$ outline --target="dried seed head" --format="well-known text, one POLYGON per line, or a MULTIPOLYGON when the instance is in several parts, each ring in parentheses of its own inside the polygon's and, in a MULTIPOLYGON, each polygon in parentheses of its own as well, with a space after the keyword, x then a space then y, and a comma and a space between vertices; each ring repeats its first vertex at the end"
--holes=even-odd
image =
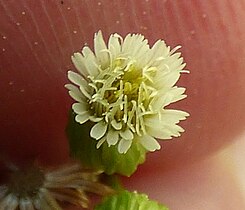
POLYGON ((15 210, 17 207, 21 210, 28 209, 32 210, 37 209, 55 209, 53 210, 61 209, 60 203, 66 202, 85 208, 87 208, 89 204, 89 200, 86 194, 86 191, 100 195, 104 195, 113 193, 112 189, 100 183, 98 179, 100 172, 97 172, 83 169, 79 164, 74 164, 68 166, 62 167, 56 170, 47 171, 35 166, 27 167, 23 169, 19 169, 13 172, 10 177, 9 182, 4 185, 0 186, 0 205, 1 209, 15 210))

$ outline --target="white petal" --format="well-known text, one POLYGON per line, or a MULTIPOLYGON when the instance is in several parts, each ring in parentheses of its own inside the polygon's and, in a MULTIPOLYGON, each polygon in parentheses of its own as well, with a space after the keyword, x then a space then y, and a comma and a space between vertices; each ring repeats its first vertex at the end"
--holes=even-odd
POLYGON ((156 63, 156 67, 158 68, 160 72, 164 72, 166 73, 175 71, 180 72, 181 72, 186 65, 187 64, 183 63, 183 58, 181 58, 183 57, 179 58, 174 61, 169 60, 172 58, 167 58, 160 61, 161 62, 156 63))
MULTIPOLYGON (((143 54, 147 54, 147 53, 149 50, 148 40, 143 37, 145 36, 138 34, 128 34, 125 38, 125 39, 122 45, 122 51, 123 55, 131 56, 135 59, 137 60, 141 58, 143 54)), ((141 62, 140 60, 139 65, 141 62)))
POLYGON ((143 69, 144 68, 149 68, 149 67, 148 63, 150 62, 152 57, 153 57, 153 53, 151 49, 150 49, 148 45, 148 50, 144 50, 146 51, 144 53, 140 53, 142 54, 138 57, 138 63, 139 67, 143 69))
POLYGON ((142 68, 145 67, 145 64, 143 63, 147 56, 150 55, 150 49, 148 43, 148 42, 146 39, 144 42, 144 45, 140 48, 138 53, 135 54, 135 58, 138 62, 140 67, 142 68))
POLYGON ((174 87, 170 89, 163 89, 160 91, 158 91, 158 93, 153 99, 150 104, 153 108, 155 110, 160 110, 164 107, 170 104, 171 103, 173 103, 183 99, 187 97, 185 96, 187 95, 183 94, 185 92, 185 88, 174 87))
POLYGON ((171 126, 167 125, 165 125, 165 129, 167 130, 167 128, 173 137, 178 137, 182 134, 179 133, 184 132, 184 129, 178 125, 175 124, 171 126))
POLYGON ((107 123, 106 123, 103 121, 100 122, 95 124, 92 128, 90 132, 90 135, 91 137, 96 139, 97 140, 103 137, 105 134, 107 130, 107 123))
POLYGON ((75 86, 71 84, 66 84, 65 87, 66 88, 69 90, 69 95, 75 100, 81 102, 86 100, 84 96, 79 89, 75 86))
POLYGON ((149 49, 148 42, 148 40, 143 38, 145 37, 144 36, 139 34, 138 34, 134 36, 134 38, 131 48, 131 55, 136 58, 141 56, 142 53, 146 53, 146 50, 149 49))
POLYGON ((168 64, 171 69, 174 70, 178 70, 178 71, 182 70, 185 66, 185 65, 186 64, 182 65, 183 61, 183 57, 181 57, 177 59, 171 63, 168 64))
POLYGON ((189 115, 188 113, 183 111, 177 110, 165 109, 167 110, 162 110, 160 113, 160 115, 158 114, 153 115, 145 118, 145 125, 148 126, 156 126, 153 124, 157 124, 157 126, 164 125, 168 125, 175 124, 180 122, 180 120, 185 120, 189 115))
POLYGON ((116 131, 112 129, 111 128, 108 132, 107 136, 106 139, 107 137, 107 142, 109 146, 114 145, 118 142, 119 138, 118 131, 116 131))
POLYGON ((100 139, 96 145, 96 147, 98 150, 105 141, 106 141, 106 137, 104 137, 100 139))
POLYGON ((118 152, 122 154, 123 152, 125 154, 127 152, 131 145, 132 144, 132 140, 129 140, 121 139, 118 145, 118 152))
POLYGON ((98 67, 97 60, 94 54, 91 50, 90 48, 85 46, 82 51, 82 52, 84 56, 84 64, 86 67, 86 69, 89 75, 94 76, 94 77, 98 75, 99 72, 98 67))
POLYGON ((185 88, 181 88, 177 87, 179 88, 172 88, 171 91, 172 96, 173 94, 172 101, 169 103, 173 103, 183 99, 187 97, 187 95, 183 94, 185 92, 185 88))
POLYGON ((121 46, 119 41, 120 37, 120 36, 116 34, 112 34, 109 39, 109 43, 108 44, 110 53, 111 51, 112 59, 114 59, 118 56, 121 51, 121 46))
POLYGON ((75 118, 76 122, 80 123, 81 124, 82 124, 89 120, 90 114, 89 116, 89 112, 86 112, 82 113, 76 116, 75 118))
POLYGON ((76 101, 81 102, 83 101, 83 95, 81 98, 80 94, 78 94, 72 91, 70 91, 68 92, 71 97, 76 101))
POLYGON ((43 198, 36 198, 35 200, 34 198, 33 204, 35 208, 35 209, 39 210, 43 210, 41 208, 41 201, 42 203, 41 199, 43 198))
POLYGON ((79 88, 83 94, 83 95, 89 99, 91 99, 92 98, 90 94, 89 95, 88 85, 87 87, 85 86, 80 86, 80 88, 79 88))
POLYGON ((164 129, 164 127, 148 127, 147 130, 147 134, 148 134, 158 139, 163 139, 167 140, 172 139, 172 133, 168 130, 164 129))
POLYGON ((78 71, 85 77, 89 76, 88 75, 88 73, 84 64, 84 57, 80 54, 82 53, 74 53, 74 54, 71 58, 73 63, 78 71))
MULTIPOLYGON (((68 71, 68 79, 75 84, 79 86, 83 85, 84 84, 84 80, 82 76, 77 73, 76 73, 72 71, 68 71)), ((88 87, 87 81, 86 84, 88 87)))
POLYGON ((104 119, 102 117, 90 116, 89 119, 90 121, 95 122, 99 122, 104 119))
POLYGON ((149 151, 154 152, 152 151, 159 150, 161 148, 160 144, 155 140, 156 139, 148 135, 143 135, 145 136, 140 137, 140 142, 143 146, 144 147, 149 151))
POLYGON ((153 51, 155 56, 154 59, 156 59, 160 57, 167 57, 170 53, 170 47, 166 46, 166 45, 165 41, 161 40, 159 40, 153 45, 152 50, 153 51))
POLYGON ((183 58, 181 57, 181 53, 176 53, 172 55, 171 56, 166 58, 163 60, 161 60, 161 62, 157 64, 157 66, 159 69, 163 69, 164 71, 164 65, 168 66, 171 72, 174 71, 178 71, 178 72, 184 68, 185 66, 185 64, 183 64, 183 58))
MULTIPOLYGON (((167 129, 166 130, 166 125, 168 122, 161 121, 158 115, 156 114, 155 116, 147 119, 145 121, 146 130, 147 134, 159 139, 172 139, 172 132, 167 129)), ((175 123, 171 123, 172 126, 176 124, 175 123)))
POLYGON ((8 190, 8 187, 5 185, 1 185, 0 188, 0 200, 4 197, 8 190))
POLYGON ((88 104, 83 102, 79 102, 81 103, 75 103, 72 105, 72 109, 73 109, 75 113, 80 114, 81 114, 88 111, 88 104))
POLYGON ((130 48, 132 44, 133 39, 131 34, 128 34, 125 38, 122 44, 122 53, 128 55, 128 53, 130 50, 130 48))
POLYGON ((155 138, 164 139, 171 139, 173 136, 176 137, 180 136, 180 132, 184 132, 184 129, 177 125, 176 125, 180 120, 184 120, 189 114, 185 112, 176 110, 163 110, 160 114, 160 115, 157 114, 146 118, 145 121, 146 130, 148 134, 155 137, 155 138))
POLYGON ((171 71, 170 69, 170 72, 166 74, 166 73, 158 71, 155 77, 154 86, 158 88, 156 89, 162 89, 164 87, 170 87, 174 86, 176 82, 177 82, 180 77, 180 71, 171 71))
POLYGON ((28 198, 24 199, 20 199, 19 205, 20 209, 21 210, 34 210, 33 204, 32 203, 30 199, 28 198))
POLYGON ((9 210, 15 210, 18 205, 18 199, 15 195, 11 194, 8 195, 2 199, 1 198, 0 205, 0 209, 3 210, 1 209, 6 210, 4 209, 9 210))
POLYGON ((147 65, 151 66, 152 65, 154 66, 156 64, 156 60, 160 58, 164 58, 163 59, 167 57, 168 56, 170 52, 170 48, 166 46, 165 42, 162 40, 158 40, 153 46, 151 50, 152 52, 152 56, 147 64, 147 65))
POLYGON ((71 91, 79 91, 79 90, 75 85, 71 84, 66 84, 65 87, 66 88, 71 91))
POLYGON ((169 63, 172 63, 176 61, 181 57, 181 53, 179 52, 172 54, 169 59, 169 63))
POLYGON ((150 104, 153 109, 157 111, 162 109, 172 101, 173 96, 170 94, 169 93, 170 90, 163 90, 163 93, 159 92, 158 93, 153 99, 150 104))
POLYGON ((95 33, 94 43, 94 47, 96 56, 99 62, 102 66, 106 64, 109 60, 108 53, 106 50, 107 50, 107 47, 105 43, 103 38, 102 33, 100 30, 96 35, 95 33))
POLYGON ((132 140, 134 137, 134 135, 129 129, 128 127, 126 130, 122 131, 120 131, 120 136, 124 139, 128 140, 132 140))
POLYGON ((177 123, 181 120, 185 120, 189 115, 190 114, 184 111, 171 109, 166 109, 161 112, 161 119, 166 121, 170 123, 170 122, 177 123))
POLYGON ((113 120, 111 121, 111 125, 112 125, 114 129, 119 130, 122 128, 122 123, 120 122, 115 121, 117 120, 113 120))
POLYGON ((68 71, 68 79, 75 84, 79 86, 80 89, 84 96, 88 97, 86 98, 91 98, 90 94, 89 93, 89 87, 87 81, 83 79, 83 77, 76 73, 71 71, 68 71))

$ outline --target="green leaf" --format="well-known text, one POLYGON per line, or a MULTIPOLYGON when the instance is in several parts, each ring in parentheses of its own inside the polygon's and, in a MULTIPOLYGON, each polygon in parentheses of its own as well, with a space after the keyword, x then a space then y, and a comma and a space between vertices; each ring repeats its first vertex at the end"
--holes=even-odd
POLYGON ((106 197, 101 204, 98 204, 95 208, 95 210, 168 210, 168 208, 154 201, 149 200, 148 196, 144 194, 139 194, 136 192, 121 191, 120 193, 110 196, 106 197))
POLYGON ((117 173, 122 175, 129 176, 134 173, 137 168, 137 166, 145 161, 145 155, 146 151, 139 143, 133 142, 132 145, 126 154, 120 154, 117 149, 117 145, 112 146, 108 147, 107 143, 105 141, 99 149, 96 148, 97 140, 90 138, 90 130, 94 124, 91 122, 87 122, 81 125, 75 121, 75 114, 71 112, 67 129, 68 139, 69 137, 70 150, 71 156, 80 160, 84 166, 95 169, 102 170, 107 174, 111 175, 112 174, 117 173))

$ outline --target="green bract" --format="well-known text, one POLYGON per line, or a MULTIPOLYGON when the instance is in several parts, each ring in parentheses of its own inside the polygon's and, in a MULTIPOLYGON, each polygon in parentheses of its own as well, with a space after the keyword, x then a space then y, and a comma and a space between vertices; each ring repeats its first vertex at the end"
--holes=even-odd
POLYGON ((75 121, 75 114, 71 112, 67 130, 70 146, 70 151, 72 156, 80 160, 84 166, 98 170, 103 170, 107 174, 112 174, 117 173, 122 175, 129 176, 134 173, 138 165, 144 162, 146 150, 140 144, 135 142, 132 145, 126 154, 122 154, 118 153, 117 146, 113 145, 109 147, 107 144, 103 144, 98 150, 96 147, 97 142, 89 136, 90 130, 93 125, 93 122, 87 122, 81 125, 75 121))
POLYGON ((123 191, 118 194, 105 198, 105 200, 100 204, 95 207, 95 210, 168 210, 168 208, 154 201, 149 200, 148 196, 144 194, 139 194, 135 192, 134 192, 123 191))

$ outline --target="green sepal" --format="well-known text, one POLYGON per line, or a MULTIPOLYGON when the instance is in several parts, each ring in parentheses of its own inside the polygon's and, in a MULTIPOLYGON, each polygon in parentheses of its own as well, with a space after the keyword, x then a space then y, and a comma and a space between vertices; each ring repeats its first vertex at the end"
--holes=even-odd
POLYGON ((95 210, 168 210, 168 208, 160 204, 159 204, 155 201, 149 200, 148 196, 144 194, 139 194, 135 192, 122 191, 117 194, 112 195, 107 197, 99 204, 95 207, 95 210))
POLYGON ((133 174, 137 168, 137 166, 145 161, 145 157, 146 151, 139 143, 133 142, 130 148, 125 155, 118 152, 117 145, 108 147, 105 141, 98 150, 96 147, 97 141, 90 137, 90 131, 94 123, 90 122, 87 122, 83 124, 80 124, 75 121, 75 115, 72 111, 70 114, 67 130, 69 140, 71 156, 80 160, 83 165, 87 167, 99 170, 103 170, 105 173, 110 175, 116 173, 122 175, 129 176, 133 174))

